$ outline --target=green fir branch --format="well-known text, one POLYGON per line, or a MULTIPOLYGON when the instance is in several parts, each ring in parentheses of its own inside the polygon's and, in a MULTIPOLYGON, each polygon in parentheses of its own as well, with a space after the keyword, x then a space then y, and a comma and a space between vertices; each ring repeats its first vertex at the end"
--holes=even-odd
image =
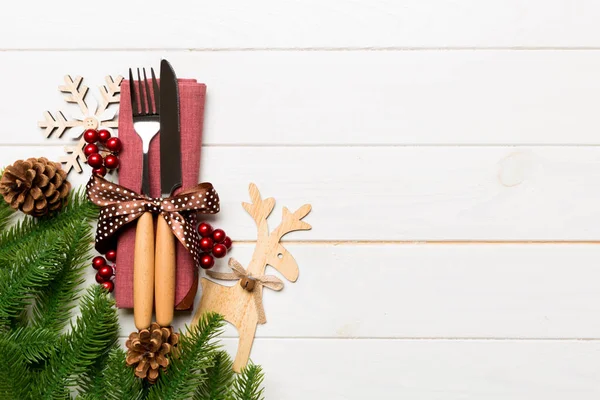
POLYGON ((12 218, 11 218, 14 214, 14 209, 13 209, 2 199, 0 199, 0 231, 3 231, 10 223, 12 218))
POLYGON ((114 302, 100 285, 93 285, 81 299, 81 314, 77 319, 70 332, 62 337, 59 347, 49 360, 46 367, 38 379, 35 392, 38 399, 63 399, 64 388, 72 387, 77 384, 77 377, 88 372, 94 365, 98 358, 107 352, 116 342, 118 335, 118 319, 114 302))
POLYGON ((191 328, 186 328, 187 332, 181 335, 178 347, 180 355, 179 357, 171 357, 167 373, 161 375, 157 383, 150 388, 147 399, 158 400, 185 400, 190 398, 196 389, 206 377, 205 372, 211 365, 218 346, 214 341, 215 337, 221 333, 224 322, 222 316, 214 313, 206 313, 200 319, 197 325, 191 328))
POLYGON ((8 335, 7 340, 15 345, 13 351, 19 352, 26 363, 38 363, 43 361, 49 357, 56 349, 58 341, 58 337, 56 332, 52 330, 35 327, 26 327, 13 330, 8 335))
POLYGON ((65 256, 61 250, 68 245, 63 238, 55 238, 55 242, 45 250, 40 253, 32 260, 28 261, 22 260, 21 263, 14 265, 12 269, 0 271, 0 326, 6 327, 10 325, 12 320, 23 316, 23 312, 33 297, 39 293, 53 279, 57 276, 65 260, 65 256))
POLYGON ((204 371, 205 378, 196 389, 193 398, 195 400, 228 400, 229 391, 234 378, 233 365, 232 361, 227 352, 220 350, 215 355, 212 361, 212 365, 204 371))
POLYGON ((237 400, 263 400, 264 389, 261 386, 264 379, 264 375, 260 366, 249 363, 236 378, 232 389, 231 398, 237 400))
POLYGON ((32 258, 55 240, 65 228, 71 225, 76 221, 90 221, 97 217, 98 208, 87 199, 84 188, 70 193, 67 205, 59 212, 40 218, 35 218, 27 216, 0 234, 0 269, 9 268, 16 263, 32 258))
POLYGON ((61 236, 66 238, 68 245, 63 248, 65 259, 61 269, 47 287, 40 291, 33 304, 31 324, 39 327, 53 330, 58 334, 64 329, 71 317, 71 312, 79 295, 78 287, 84 282, 83 273, 88 264, 88 255, 91 249, 92 236, 91 227, 86 220, 80 220, 67 225, 61 236))
POLYGON ((141 400, 143 397, 143 389, 142 381, 135 376, 132 368, 128 367, 125 362, 126 352, 117 345, 111 351, 105 368, 102 374, 102 379, 98 386, 104 387, 104 391, 102 399, 115 400, 141 400))
POLYGON ((24 357, 22 352, 17 343, 9 336, 2 335, 0 338, 0 355, 1 359, 0 366, 0 399, 29 399, 30 389, 34 375, 27 369, 27 361, 24 357))

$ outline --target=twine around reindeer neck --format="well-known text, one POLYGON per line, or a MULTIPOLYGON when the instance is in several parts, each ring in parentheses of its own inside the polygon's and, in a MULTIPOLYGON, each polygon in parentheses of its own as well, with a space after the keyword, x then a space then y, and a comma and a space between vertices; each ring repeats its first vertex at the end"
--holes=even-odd
POLYGON ((210 271, 206 271, 208 276, 215 279, 228 280, 248 280, 253 281, 253 286, 246 285, 242 285, 243 288, 251 294, 255 303, 256 309, 258 316, 258 323, 262 324, 266 323, 266 318, 264 308, 262 301, 262 291, 257 289, 254 285, 262 286, 277 291, 283 290, 284 284, 278 277, 271 275, 252 276, 238 261, 233 258, 229 258, 229 265, 232 270, 232 273, 225 273, 210 271))

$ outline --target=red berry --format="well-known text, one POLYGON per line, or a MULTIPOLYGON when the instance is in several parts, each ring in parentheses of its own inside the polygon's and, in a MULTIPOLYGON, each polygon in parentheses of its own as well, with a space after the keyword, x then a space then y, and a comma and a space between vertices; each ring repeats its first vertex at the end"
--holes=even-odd
POLYGON ((224 246, 225 245, 227 249, 230 249, 232 245, 232 241, 230 237, 228 236, 227 235, 223 241, 224 246))
POLYGON ((107 260, 113 262, 117 261, 116 260, 116 254, 117 256, 116 250, 109 250, 105 255, 107 260))
POLYGON ((223 244, 218 244, 213 247, 212 252, 213 256, 217 258, 223 258, 227 253, 227 249, 225 245, 223 244))
POLYGON ((94 153, 98 153, 99 151, 98 146, 94 144, 90 143, 91 144, 87 144, 84 148, 84 153, 86 157, 94 153))
POLYGON ((111 266, 105 265, 98 270, 98 275, 99 275, 106 280, 110 279, 113 276, 114 272, 111 266))
POLYGON ((119 159, 117 156, 110 154, 111 155, 107 155, 104 159, 104 164, 107 168, 112 169, 114 169, 118 167, 119 165, 119 159))
POLYGON ((221 229, 217 229, 212 232, 212 236, 213 240, 217 243, 220 243, 224 241, 226 236, 225 232, 221 229))
POLYGON ((101 256, 97 256, 93 258, 92 263, 93 268, 97 270, 102 267, 106 265, 106 261, 104 257, 101 256))
POLYGON ((102 143, 106 143, 108 139, 112 138, 111 137, 111 135, 109 131, 107 130, 101 130, 99 131, 98 132, 98 140, 102 143))
POLYGON ((106 175, 107 171, 107 169, 103 166, 99 167, 101 168, 94 168, 92 171, 93 174, 96 175, 103 177, 106 175))
POLYGON ((206 237, 210 236, 213 230, 212 226, 210 224, 203 222, 198 227, 198 231, 202 237, 206 237))
POLYGON ((112 281, 106 281, 100 284, 109 292, 112 292, 114 289, 114 285, 112 281))
POLYGON ((200 266, 204 269, 209 269, 213 267, 214 265, 214 259, 211 255, 207 254, 202 254, 200 260, 200 266))
POLYGON ((87 162, 90 166, 94 168, 98 168, 102 166, 103 162, 103 159, 101 155, 97 153, 93 153, 88 156, 87 161, 87 162))
POLYGON ((101 284, 107 281, 106 280, 106 279, 101 276, 99 272, 95 275, 96 282, 101 284))
POLYGON ((206 252, 210 252, 212 249, 214 244, 213 240, 209 237, 204 237, 200 240, 200 244, 199 246, 202 251, 206 252))
POLYGON ((99 140, 97 139, 99 138, 98 131, 97 131, 93 129, 89 129, 84 132, 84 140, 88 143, 94 143, 99 140))
POLYGON ((108 139, 106 143, 106 147, 111 151, 115 152, 119 152, 122 148, 122 144, 119 138, 116 137, 112 137, 108 139))

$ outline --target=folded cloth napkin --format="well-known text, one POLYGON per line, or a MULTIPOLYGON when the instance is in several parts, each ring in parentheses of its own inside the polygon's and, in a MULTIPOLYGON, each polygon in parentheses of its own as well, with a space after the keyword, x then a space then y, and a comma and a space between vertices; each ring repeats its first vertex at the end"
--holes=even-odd
MULTIPOLYGON (((191 79, 179 79, 180 117, 181 137, 182 187, 175 193, 196 185, 199 177, 200 154, 204 112, 206 86, 191 79)), ((142 183, 142 141, 135 132, 133 126, 129 84, 128 80, 123 80, 121 86, 121 94, 118 133, 124 147, 120 154, 119 184, 140 194, 142 183)), ((133 266, 136 224, 132 223, 122 229, 118 239, 115 281, 115 298, 118 308, 133 308, 133 266)), ((176 255, 177 259, 175 308, 179 310, 191 310, 198 286, 198 272, 190 253, 177 241, 176 255)), ((150 196, 161 197, 160 180, 160 133, 151 141, 149 153, 150 196)))

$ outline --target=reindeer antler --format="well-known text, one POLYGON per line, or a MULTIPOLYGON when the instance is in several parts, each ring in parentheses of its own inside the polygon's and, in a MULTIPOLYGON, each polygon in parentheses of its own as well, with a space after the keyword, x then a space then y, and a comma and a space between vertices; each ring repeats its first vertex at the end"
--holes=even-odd
POLYGON ((273 198, 268 198, 263 200, 257 187, 254 183, 250 183, 249 188, 249 192, 252 203, 248 203, 244 202, 242 204, 243 208, 249 213, 256 223, 257 227, 260 227, 262 222, 265 221, 272 211, 274 207, 275 201, 273 198))
POLYGON ((312 229, 311 225, 301 220, 311 211, 311 204, 305 204, 293 213, 290 212, 288 208, 284 207, 283 212, 282 220, 279 226, 274 230, 272 234, 279 239, 280 239, 286 234, 293 231, 306 230, 312 229))

